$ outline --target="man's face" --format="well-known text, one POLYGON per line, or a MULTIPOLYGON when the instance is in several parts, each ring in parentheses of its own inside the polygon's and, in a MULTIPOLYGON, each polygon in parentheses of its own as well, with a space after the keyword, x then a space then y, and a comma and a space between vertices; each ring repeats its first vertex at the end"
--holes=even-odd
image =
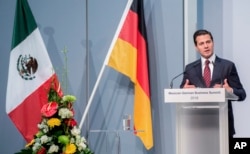
POLYGON ((214 50, 214 45, 212 40, 210 36, 211 35, 206 34, 205 35, 201 35, 197 37, 196 38, 197 46, 196 44, 196 49, 200 54, 200 55, 206 59, 210 58, 213 54, 214 50))

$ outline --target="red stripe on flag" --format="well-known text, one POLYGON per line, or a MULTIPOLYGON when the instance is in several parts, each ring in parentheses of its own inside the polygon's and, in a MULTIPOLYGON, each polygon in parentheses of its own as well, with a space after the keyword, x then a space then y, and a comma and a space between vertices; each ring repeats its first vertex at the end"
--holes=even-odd
POLYGON ((130 43, 133 47, 137 47, 138 25, 138 15, 134 12, 130 10, 131 11, 129 11, 122 28, 120 34, 119 33, 119 38, 124 40, 125 41, 130 43))
POLYGON ((55 82, 57 78, 55 74, 50 78, 36 90, 32 93, 17 107, 8 114, 11 119, 16 126, 19 131, 24 137, 27 142, 29 142, 33 139, 35 134, 37 133, 38 129, 37 125, 40 123, 42 115, 41 114, 41 108, 44 104, 48 103, 48 92, 51 87, 52 82, 56 83, 55 82))
POLYGON ((149 85, 148 68, 147 53, 146 44, 144 38, 140 35, 138 35, 137 56, 137 79, 140 85, 144 91, 147 95, 149 98, 150 96, 149 85))
POLYGON ((143 90, 144 90, 148 97, 150 96, 149 86, 148 82, 149 80, 148 75, 144 75, 147 74, 148 74, 148 69, 147 54, 146 43, 144 38, 141 34, 138 29, 138 14, 130 10, 122 28, 120 33, 119 38, 125 41, 130 43, 131 45, 137 49, 137 79, 143 90))

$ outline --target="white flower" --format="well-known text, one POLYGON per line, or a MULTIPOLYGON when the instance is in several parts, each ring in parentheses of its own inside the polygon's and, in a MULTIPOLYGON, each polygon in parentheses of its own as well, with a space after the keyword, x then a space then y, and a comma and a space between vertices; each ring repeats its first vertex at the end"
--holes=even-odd
POLYGON ((76 136, 80 134, 81 133, 80 129, 78 129, 75 125, 71 131, 72 135, 76 136))
POLYGON ((49 131, 49 127, 48 126, 45 128, 41 130, 45 133, 47 133, 49 131))
POLYGON ((51 153, 58 152, 59 148, 60 147, 54 144, 52 144, 49 149, 48 152, 49 153, 51 153))
POLYGON ((67 108, 61 108, 59 111, 58 115, 61 116, 62 119, 69 118, 73 117, 73 112, 71 111, 67 108))
POLYGON ((50 140, 48 136, 47 135, 43 135, 41 138, 41 144, 46 143, 50 140))
POLYGON ((86 139, 83 137, 81 137, 81 141, 85 143, 86 143, 86 139))
POLYGON ((33 151, 36 151, 40 149, 41 145, 41 144, 36 142, 32 148, 33 151))
POLYGON ((38 124, 38 128, 41 129, 43 129, 46 125, 42 122, 43 123, 38 124))
POLYGON ((75 135, 76 140, 75 143, 77 146, 79 151, 84 150, 86 147, 87 149, 86 140, 85 138, 80 136, 81 135, 77 135, 76 137, 75 135))
POLYGON ((47 133, 49 130, 49 128, 47 124, 46 125, 46 120, 43 120, 39 125, 38 123, 38 128, 44 132, 45 133, 47 133))
POLYGON ((79 152, 80 151, 85 149, 87 147, 85 143, 83 142, 82 142, 77 145, 78 147, 79 152))
POLYGON ((82 136, 79 135, 75 136, 76 142, 76 144, 79 144, 81 141, 81 137, 82 136))
POLYGON ((75 138, 73 137, 70 138, 70 143, 75 143, 75 138))

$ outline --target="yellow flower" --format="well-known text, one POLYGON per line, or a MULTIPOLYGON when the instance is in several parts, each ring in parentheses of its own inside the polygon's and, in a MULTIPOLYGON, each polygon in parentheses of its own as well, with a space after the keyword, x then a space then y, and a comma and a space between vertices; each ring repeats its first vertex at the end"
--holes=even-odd
POLYGON ((60 126, 61 125, 61 121, 57 118, 52 118, 48 120, 47 123, 51 129, 52 128, 55 126, 60 126))
POLYGON ((27 143, 25 147, 28 147, 32 145, 35 141, 33 138, 28 144, 27 143))
POLYGON ((75 144, 71 144, 73 143, 69 144, 66 145, 65 154, 74 154, 76 152, 76 148, 75 144))

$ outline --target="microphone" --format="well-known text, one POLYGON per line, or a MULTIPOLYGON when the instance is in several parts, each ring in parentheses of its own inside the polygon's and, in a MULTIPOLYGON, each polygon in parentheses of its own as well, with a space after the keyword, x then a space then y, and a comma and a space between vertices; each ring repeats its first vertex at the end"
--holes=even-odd
POLYGON ((194 64, 193 63, 193 67, 192 65, 188 70, 186 70, 181 73, 177 75, 173 78, 172 79, 170 83, 170 89, 174 88, 173 87, 173 81, 177 78, 185 73, 193 68, 197 65, 201 63, 198 61, 194 64))
POLYGON ((183 71, 183 72, 177 75, 173 78, 172 79, 170 83, 170 89, 174 88, 173 87, 173 81, 180 76, 186 72, 187 71, 183 71))

